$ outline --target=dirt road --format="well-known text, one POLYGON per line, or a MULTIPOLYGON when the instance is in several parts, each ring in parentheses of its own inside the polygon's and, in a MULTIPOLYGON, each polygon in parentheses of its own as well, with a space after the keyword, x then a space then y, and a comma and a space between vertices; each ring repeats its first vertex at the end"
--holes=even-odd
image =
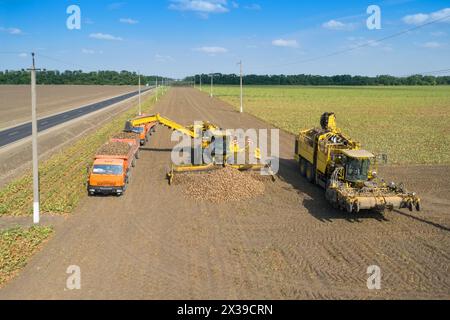
MULTIPOLYGON (((41 252, 37 254, 17 278, 0 291, 0 298, 92 299, 252 299, 389 298, 450 298, 450 237, 449 198, 450 186, 449 167, 434 167, 388 168, 384 170, 394 179, 406 178, 424 197, 422 213, 394 212, 382 216, 374 213, 350 215, 333 210, 324 200, 323 190, 309 184, 298 174, 296 165, 292 160, 293 136, 281 132, 281 163, 280 178, 274 183, 266 182, 266 194, 246 202, 215 204, 193 202, 185 198, 180 186, 169 187, 165 179, 165 170, 170 160, 170 130, 159 128, 148 146, 143 150, 127 194, 122 198, 89 198, 83 202, 72 217, 68 218, 41 252), (74 264, 81 268, 81 290, 66 291, 67 267, 74 264), (371 265, 378 265, 382 271, 381 290, 367 290, 367 268, 371 265)), ((199 120, 209 120, 227 128, 268 128, 267 124, 247 114, 240 115, 227 105, 193 89, 177 88, 171 90, 157 106, 156 111, 186 124, 199 120)))

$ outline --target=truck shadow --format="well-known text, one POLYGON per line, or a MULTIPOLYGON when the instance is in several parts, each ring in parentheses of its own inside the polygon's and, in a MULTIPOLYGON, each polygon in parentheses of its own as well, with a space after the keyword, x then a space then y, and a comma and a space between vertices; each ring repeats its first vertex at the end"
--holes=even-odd
POLYGON ((175 149, 169 148, 159 148, 141 147, 140 150, 146 152, 157 152, 168 153, 173 151, 175 149))
POLYGON ((350 214, 334 208, 328 202, 325 198, 325 191, 319 186, 309 183, 305 178, 301 176, 296 161, 292 159, 280 159, 280 167, 277 175, 279 179, 291 185, 303 199, 301 204, 306 208, 311 215, 320 221, 325 222, 333 222, 333 220, 342 219, 354 223, 362 222, 365 219, 374 219, 381 222, 388 221, 383 214, 374 210, 365 210, 358 213, 354 213, 350 214))

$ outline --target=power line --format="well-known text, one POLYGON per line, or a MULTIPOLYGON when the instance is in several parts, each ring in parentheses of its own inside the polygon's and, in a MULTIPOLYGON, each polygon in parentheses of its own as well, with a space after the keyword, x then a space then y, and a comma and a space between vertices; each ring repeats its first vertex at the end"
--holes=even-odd
MULTIPOLYGON (((425 27, 443 20, 450 18, 450 14, 446 16, 442 17, 417 26, 401 31, 376 40, 372 40, 362 44, 354 46, 350 48, 336 51, 323 55, 307 59, 285 63, 285 64, 274 65, 266 67, 267 68, 282 67, 310 62, 319 60, 333 56, 338 55, 356 50, 361 48, 368 47, 381 42, 400 36, 425 27)), ((260 69, 265 67, 257 67, 254 69, 260 69)))
POLYGON ((25 52, 21 51, 23 52, 8 51, 0 51, 0 54, 21 54, 25 52))
POLYGON ((409 77, 417 75, 440 75, 448 73, 450 73, 450 69, 441 69, 439 70, 429 71, 423 72, 419 72, 408 74, 402 75, 399 77, 409 77))
POLYGON ((82 68, 87 69, 91 69, 90 67, 84 66, 76 63, 70 62, 56 58, 41 54, 39 54, 39 56, 48 60, 49 60, 71 66, 75 66, 79 68, 81 67, 82 68))

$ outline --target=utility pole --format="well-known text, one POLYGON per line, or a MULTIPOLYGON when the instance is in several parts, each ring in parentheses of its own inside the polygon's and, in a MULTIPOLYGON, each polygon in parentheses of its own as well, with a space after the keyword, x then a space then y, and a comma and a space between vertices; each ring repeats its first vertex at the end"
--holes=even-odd
POLYGON ((139 116, 143 115, 142 114, 141 103, 141 82, 140 71, 138 74, 139 81, 138 79, 139 93, 139 116))
POLYGON ((36 105, 36 73, 37 69, 35 67, 35 54, 33 51, 32 56, 32 68, 30 69, 31 73, 31 91, 32 125, 32 154, 33 188, 33 224, 39 224, 40 219, 39 184, 38 156, 37 134, 38 134, 37 122, 36 105))
POLYGON ((155 88, 156 92, 156 102, 158 102, 158 78, 156 75, 156 90, 155 88))
POLYGON ((240 113, 243 113, 243 71, 242 60, 238 63, 240 66, 240 113))
POLYGON ((210 94, 210 98, 213 98, 213 76, 215 76, 211 73, 210 75, 211 79, 211 83, 210 94))

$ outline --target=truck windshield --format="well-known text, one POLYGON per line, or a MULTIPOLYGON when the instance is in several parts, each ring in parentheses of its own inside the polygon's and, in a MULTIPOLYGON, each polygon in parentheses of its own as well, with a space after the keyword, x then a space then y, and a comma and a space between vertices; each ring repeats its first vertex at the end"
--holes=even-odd
POLYGON ((104 175, 120 175, 123 173, 123 169, 122 166, 118 165, 94 165, 93 169, 93 173, 95 174, 104 175))
POLYGON ((142 133, 144 131, 144 127, 135 127, 131 130, 135 133, 142 133))
POLYGON ((346 177, 348 181, 367 181, 368 179, 368 172, 370 164, 370 160, 368 159, 363 159, 349 158, 347 162, 346 173, 346 177))

